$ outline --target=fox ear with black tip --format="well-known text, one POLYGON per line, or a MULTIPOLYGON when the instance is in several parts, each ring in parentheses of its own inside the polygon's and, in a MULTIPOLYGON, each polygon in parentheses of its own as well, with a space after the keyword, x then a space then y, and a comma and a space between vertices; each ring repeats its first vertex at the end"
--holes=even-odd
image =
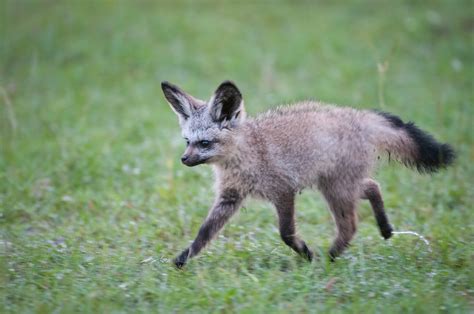
POLYGON ((204 103, 188 94, 175 85, 170 83, 166 81, 162 81, 161 85, 164 95, 173 111, 177 114, 179 118, 183 120, 187 120, 191 116, 195 110, 204 105, 204 103))
POLYGON ((214 122, 220 123, 221 127, 226 128, 230 128, 235 126, 245 118, 245 113, 243 99, 241 93, 235 84, 230 81, 225 81, 220 84, 209 102, 209 113, 214 122))

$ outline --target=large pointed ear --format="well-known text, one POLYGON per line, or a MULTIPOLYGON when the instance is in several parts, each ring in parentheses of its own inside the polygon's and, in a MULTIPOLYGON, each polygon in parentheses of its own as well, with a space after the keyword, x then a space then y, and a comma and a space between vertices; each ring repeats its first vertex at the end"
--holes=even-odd
POLYGON ((212 119, 216 122, 221 123, 222 126, 227 127, 235 125, 235 123, 244 118, 245 114, 242 96, 236 85, 230 81, 225 81, 219 85, 209 103, 209 112, 212 119))
POLYGON ((181 118, 185 120, 189 118, 194 110, 203 105, 202 101, 197 100, 190 95, 183 91, 175 85, 170 83, 166 81, 162 81, 161 86, 164 94, 173 111, 181 118))

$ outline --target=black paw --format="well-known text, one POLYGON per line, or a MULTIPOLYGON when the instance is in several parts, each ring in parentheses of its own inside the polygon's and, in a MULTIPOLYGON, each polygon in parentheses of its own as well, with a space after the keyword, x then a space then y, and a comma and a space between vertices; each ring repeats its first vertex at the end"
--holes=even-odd
POLYGON ((330 248, 329 253, 329 258, 331 262, 335 262, 336 258, 340 256, 345 249, 351 244, 347 243, 346 244, 338 245, 334 245, 330 248))
POLYGON ((173 262, 175 266, 179 269, 180 269, 186 264, 189 254, 189 248, 185 250, 179 255, 179 256, 175 258, 173 262))
POLYGON ((381 235, 382 235, 385 240, 386 240, 392 237, 393 233, 393 227, 389 224, 387 224, 380 228, 381 235))

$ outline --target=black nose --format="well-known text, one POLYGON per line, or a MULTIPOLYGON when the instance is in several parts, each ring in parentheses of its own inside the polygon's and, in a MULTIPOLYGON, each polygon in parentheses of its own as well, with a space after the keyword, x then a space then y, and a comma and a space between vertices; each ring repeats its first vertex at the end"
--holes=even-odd
POLYGON ((181 157, 181 161, 184 163, 189 157, 190 156, 185 155, 181 157))

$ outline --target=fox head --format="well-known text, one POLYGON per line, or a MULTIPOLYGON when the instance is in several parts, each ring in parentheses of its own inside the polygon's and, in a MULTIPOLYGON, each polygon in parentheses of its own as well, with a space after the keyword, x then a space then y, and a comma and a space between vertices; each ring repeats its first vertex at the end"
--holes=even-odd
POLYGON ((182 131, 182 135, 186 143, 186 149, 180 160, 187 166, 194 166, 205 163, 216 163, 223 162, 232 155, 235 140, 234 135, 236 130, 245 119, 245 111, 242 96, 239 90, 233 82, 229 81, 225 81, 221 83, 208 102, 197 99, 186 93, 175 85, 165 81, 161 84, 164 95, 170 105, 172 110, 177 114, 182 131))

